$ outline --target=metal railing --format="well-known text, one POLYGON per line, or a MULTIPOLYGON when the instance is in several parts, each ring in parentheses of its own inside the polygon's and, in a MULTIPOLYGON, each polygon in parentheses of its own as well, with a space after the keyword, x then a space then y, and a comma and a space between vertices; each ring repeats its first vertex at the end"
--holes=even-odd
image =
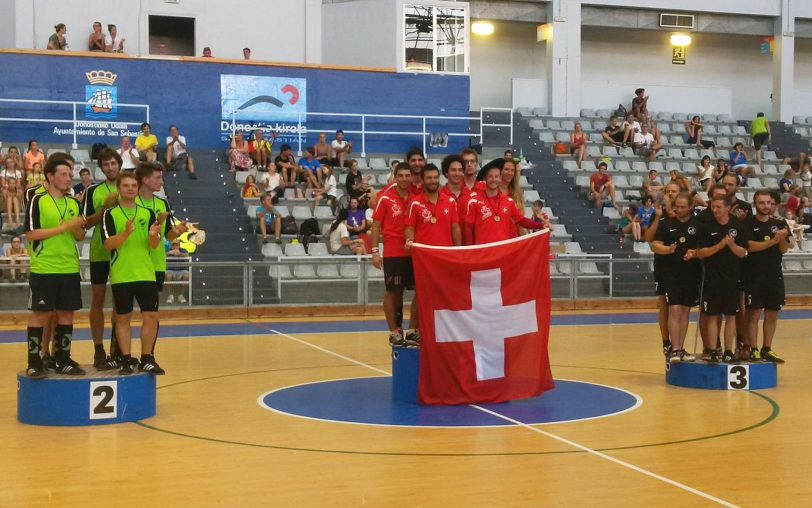
POLYGON ((134 122, 110 120, 110 121, 92 119, 88 120, 83 119, 81 120, 77 119, 77 106, 85 107, 88 103, 79 101, 38 100, 26 99, 0 99, 0 103, 37 104, 56 106, 64 105, 71 106, 72 119, 58 118, 44 118, 0 117, 0 122, 48 123, 55 124, 72 124, 73 128, 73 136, 72 149, 78 149, 78 129, 85 124, 89 124, 89 128, 93 128, 97 124, 101 123, 112 124, 119 126, 140 126, 142 122, 150 122, 150 106, 146 104, 139 104, 117 103, 113 104, 118 108, 137 108, 145 110, 145 120, 134 122))
MULTIPOLYGON (((513 143, 513 112, 511 108, 500 108, 482 107, 478 116, 443 116, 421 115, 400 115, 316 112, 297 113, 297 155, 301 156, 306 143, 306 137, 308 133, 333 133, 335 130, 304 128, 306 116, 310 122, 311 117, 338 118, 360 122, 359 128, 342 128, 345 134, 359 134, 361 139, 361 156, 366 157, 366 144, 368 136, 402 136, 417 137, 421 139, 423 152, 427 153, 427 142, 432 133, 429 129, 431 122, 456 121, 465 121, 469 130, 465 132, 450 132, 446 133, 448 137, 478 137, 484 145, 485 128, 502 127, 509 128, 510 145, 513 143), (377 130, 368 128, 367 124, 369 119, 380 119, 397 121, 420 120, 420 128, 412 130, 377 130), (485 119, 486 112, 507 112, 510 116, 510 123, 488 123, 485 119), (478 131, 471 131, 469 122, 478 122, 478 131)), ((250 110, 242 109, 234 109, 232 113, 232 134, 234 134, 238 114, 250 110)))
MULTIPOLYGON (((370 256, 302 256, 246 262, 191 262, 186 304, 195 307, 228 306, 251 307, 282 305, 364 305, 380 303, 384 292, 383 273, 372 266, 370 256)), ((642 297, 654 298, 654 287, 650 270, 651 258, 615 259, 608 255, 561 255, 551 260, 551 283, 552 297, 557 300, 602 299, 642 297), (623 280, 636 272, 648 274, 651 289, 630 293, 623 280), (585 273, 583 262, 593 264, 585 273)), ((12 282, 8 276, 11 270, 24 271, 28 268, 24 262, 13 266, 7 264, 8 258, 0 258, 0 310, 24 310, 27 304, 28 286, 25 278, 12 282)), ((812 274, 812 253, 798 253, 784 257, 791 270, 784 272, 787 295, 808 295, 812 274)), ((88 282, 83 282, 86 305, 90 300, 88 282)), ((83 277, 87 277, 87 261, 82 261, 83 277)))

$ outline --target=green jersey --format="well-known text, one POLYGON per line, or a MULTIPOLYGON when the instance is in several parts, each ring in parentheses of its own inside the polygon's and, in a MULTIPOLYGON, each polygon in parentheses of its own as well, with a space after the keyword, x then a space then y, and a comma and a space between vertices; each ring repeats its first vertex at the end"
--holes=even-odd
POLYGON ((157 247, 151 251, 151 256, 153 263, 155 272, 166 272, 166 252, 163 241, 170 230, 174 225, 174 218, 168 203, 168 201, 154 195, 150 200, 145 200, 139 196, 135 199, 137 204, 152 211, 156 219, 163 213, 167 213, 167 217, 160 232, 160 241, 157 247))
POLYGON ((155 271, 151 257, 149 241, 149 228, 156 219, 152 211, 136 204, 133 208, 124 208, 119 205, 105 211, 100 226, 102 243, 107 239, 125 231, 127 220, 133 220, 134 229, 121 246, 111 252, 110 271, 110 284, 145 281, 155 281, 155 271))
MULTIPOLYGON (((37 274, 70 274, 79 273, 79 256, 73 231, 69 230, 62 233, 43 240, 36 240, 31 243, 30 258, 31 272, 37 274)), ((25 230, 30 231, 57 227, 64 222, 80 215, 80 205, 73 197, 54 198, 51 194, 34 194, 26 207, 25 230)))
POLYGON ((751 122, 751 137, 759 134, 766 134, 768 131, 767 122, 768 124, 767 118, 763 116, 757 117, 751 122))
POLYGON ((47 189, 41 184, 32 187, 28 188, 25 192, 24 197, 24 203, 27 207, 27 205, 35 195, 43 195, 47 193, 47 189))
MULTIPOLYGON (((112 193, 117 193, 116 187, 106 182, 92 185, 86 189, 83 200, 82 213, 86 218, 91 216, 103 209, 105 201, 108 195, 112 193)), ((110 261, 111 257, 110 253, 104 249, 101 234, 101 229, 100 224, 95 227, 91 238, 89 258, 91 262, 110 261)))

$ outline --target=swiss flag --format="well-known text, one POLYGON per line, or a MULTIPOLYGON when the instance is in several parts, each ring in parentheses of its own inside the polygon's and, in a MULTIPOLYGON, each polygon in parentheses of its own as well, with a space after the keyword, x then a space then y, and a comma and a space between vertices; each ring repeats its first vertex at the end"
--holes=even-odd
POLYGON ((549 232, 544 231, 492 244, 461 247, 437 247, 414 244, 412 250, 420 324, 421 341, 418 400, 421 404, 450 405, 473 403, 494 403, 536 396, 554 387, 547 350, 550 316, 549 232))

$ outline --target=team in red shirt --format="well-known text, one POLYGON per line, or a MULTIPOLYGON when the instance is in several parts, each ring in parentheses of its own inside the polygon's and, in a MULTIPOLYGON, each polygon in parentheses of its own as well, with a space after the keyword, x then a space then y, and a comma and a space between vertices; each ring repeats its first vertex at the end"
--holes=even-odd
POLYGON ((378 194, 374 210, 371 237, 372 242, 373 266, 383 268, 386 291, 384 298, 384 311, 390 331, 390 343, 394 346, 419 346, 417 305, 417 295, 413 298, 410 323, 412 330, 405 333, 402 328, 402 302, 404 289, 414 289, 414 279, 410 254, 412 243, 440 246, 483 244, 509 239, 516 236, 517 225, 529 229, 540 229, 545 226, 525 217, 511 198, 499 191, 504 160, 498 159, 488 164, 484 172, 485 182, 478 182, 469 178, 476 164, 476 153, 465 150, 462 157, 453 154, 442 161, 442 172, 449 182, 440 189, 440 172, 434 164, 426 165, 422 151, 413 148, 407 155, 407 163, 402 163, 395 169, 395 181, 378 194), (383 243, 383 258, 376 245, 382 237, 383 243))

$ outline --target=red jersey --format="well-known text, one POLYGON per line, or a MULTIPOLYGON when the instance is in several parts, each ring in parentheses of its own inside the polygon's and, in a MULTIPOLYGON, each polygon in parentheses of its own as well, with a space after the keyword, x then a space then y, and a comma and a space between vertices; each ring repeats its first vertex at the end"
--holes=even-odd
POLYGON ((463 222, 465 216, 467 203, 471 196, 472 191, 463 184, 459 196, 455 195, 447 186, 443 186, 440 190, 440 195, 448 198, 452 198, 456 201, 458 218, 463 222))
POLYGON ((489 243, 509 239, 515 236, 514 232, 515 228, 514 222, 518 222, 524 219, 523 213, 519 211, 512 199, 505 195, 500 193, 495 197, 488 197, 484 193, 473 196, 467 204, 466 223, 474 226, 474 244, 480 244, 489 243))
POLYGON ((431 204, 423 193, 413 197, 409 203, 407 225, 413 227, 415 232, 414 241, 421 244, 440 246, 453 246, 451 230, 453 224, 459 224, 456 200, 440 193, 436 204, 431 204))
POLYGON ((590 181, 594 186, 596 192, 601 192, 604 186, 609 182, 610 178, 607 173, 596 173, 590 176, 590 181))
POLYGON ((378 193, 377 201, 373 215, 374 222, 380 223, 384 248, 383 256, 388 258, 409 256, 404 249, 404 231, 406 226, 408 197, 405 199, 401 198, 396 189, 392 188, 388 191, 378 193))
MULTIPOLYGON (((422 186, 417 186, 410 182, 408 190, 409 196, 410 198, 416 195, 422 194, 422 186)), ((383 188, 380 192, 381 194, 387 192, 391 191, 395 192, 394 190, 396 186, 396 182, 392 181, 383 188)))

